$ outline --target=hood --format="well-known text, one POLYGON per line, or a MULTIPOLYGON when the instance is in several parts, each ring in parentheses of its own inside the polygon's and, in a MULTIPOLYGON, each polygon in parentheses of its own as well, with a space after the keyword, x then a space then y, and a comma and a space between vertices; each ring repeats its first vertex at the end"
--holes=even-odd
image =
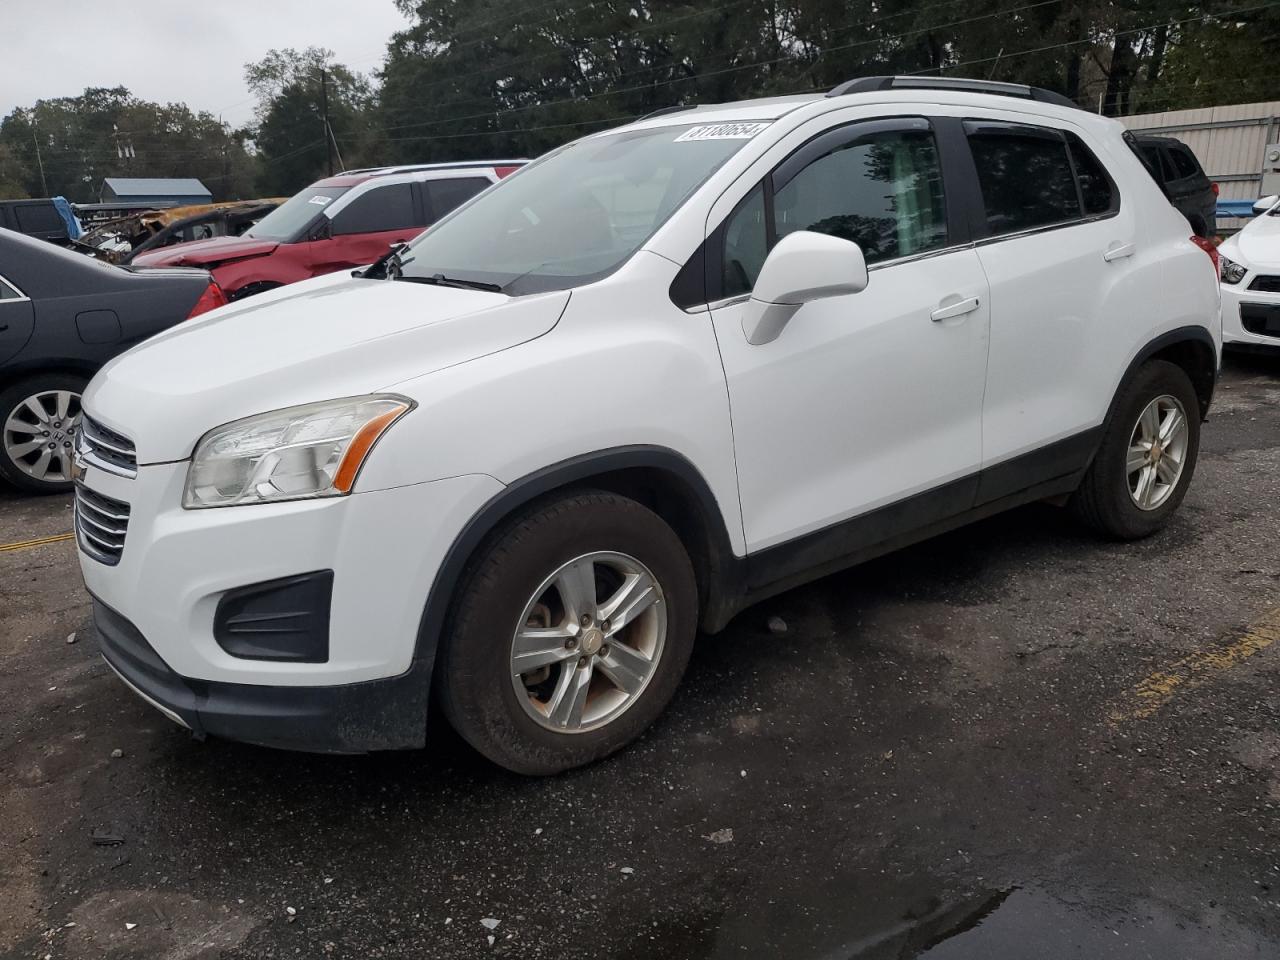
POLYGON ((1237 259, 1245 265, 1252 268, 1280 268, 1280 216, 1265 214, 1253 219, 1238 233, 1223 243, 1223 252, 1232 259, 1237 259), (1234 256, 1232 251, 1236 251, 1239 256, 1234 256))
POLYGON ((247 416, 309 402, 366 394, 538 338, 554 327, 571 295, 564 291, 517 298, 495 293, 392 281, 358 279, 339 272, 221 308, 170 329, 110 361, 91 381, 83 400, 90 415, 134 441, 139 464, 175 461, 189 457, 197 440, 211 428, 247 416))
POLYGON ((230 260, 268 255, 279 246, 278 242, 242 236, 238 237, 221 237, 176 244, 140 254, 131 261, 136 266, 206 266, 230 260))

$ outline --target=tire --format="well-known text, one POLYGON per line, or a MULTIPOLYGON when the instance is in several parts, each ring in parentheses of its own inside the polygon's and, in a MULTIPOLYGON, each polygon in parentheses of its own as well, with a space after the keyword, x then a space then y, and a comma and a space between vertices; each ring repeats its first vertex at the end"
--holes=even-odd
POLYGON ((268 281, 262 281, 248 284, 239 288, 228 295, 228 302, 234 302, 281 287, 284 284, 268 281))
POLYGON ((698 600, 693 567, 678 536, 661 518, 635 501, 606 492, 586 491, 538 504, 514 518, 486 542, 457 595, 436 665, 435 684, 442 711, 459 734, 489 760, 513 772, 534 776, 558 773, 608 756, 639 737, 668 704, 687 666, 696 630, 698 600), (553 661, 519 672, 514 660, 520 624, 538 636, 535 653, 524 639, 521 654, 553 661), (654 601, 628 619, 624 602, 609 621, 611 603, 629 582, 631 595, 654 601), (585 585, 588 568, 594 598, 575 602, 573 584, 585 585), (588 628, 574 611, 599 604, 588 628), (643 593, 646 573, 656 585, 656 593, 643 593), (613 678, 621 678, 634 689, 628 694, 613 678))
POLYGON ((1075 514, 1087 524, 1108 537, 1120 540, 1136 540, 1162 530, 1182 501, 1194 475, 1200 440, 1200 406, 1194 387, 1185 371, 1168 361, 1152 360, 1143 365, 1122 389, 1094 459, 1070 504, 1075 514), (1151 432, 1140 419, 1149 408, 1155 410, 1158 426, 1164 427, 1169 409, 1179 409, 1185 420, 1185 435, 1180 443, 1162 441, 1162 448, 1152 453, 1145 438, 1151 432), (1141 451, 1145 448, 1160 461, 1130 473, 1131 440, 1135 463, 1141 461, 1141 451), (1182 464, 1173 477, 1173 465, 1182 464))
POLYGON ((60 373, 49 373, 29 377, 0 390, 0 478, 22 491, 38 494, 56 494, 69 492, 74 487, 70 472, 80 414, 80 400, 88 380, 82 377, 60 373), (59 404, 64 404, 65 415, 59 417, 59 404), (38 439, 41 446, 26 449, 38 439))

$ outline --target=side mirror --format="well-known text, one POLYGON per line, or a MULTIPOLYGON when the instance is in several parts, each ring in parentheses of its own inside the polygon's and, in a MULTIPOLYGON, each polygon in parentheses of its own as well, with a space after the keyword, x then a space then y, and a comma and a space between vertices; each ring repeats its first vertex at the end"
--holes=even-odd
POLYGON ((333 235, 333 221, 327 216, 322 215, 312 228, 307 239, 311 241, 315 241, 331 239, 333 235))
POLYGON ((1271 195, 1261 198, 1254 203, 1252 208, 1252 212, 1255 216, 1265 214, 1280 201, 1280 195, 1271 195))
POLYGON ((858 245, 850 241, 809 231, 796 231, 781 239, 769 254, 762 267, 743 316, 743 329, 749 343, 756 345, 772 342, 803 304, 817 300, 861 292, 868 284, 868 272, 863 253, 858 245))

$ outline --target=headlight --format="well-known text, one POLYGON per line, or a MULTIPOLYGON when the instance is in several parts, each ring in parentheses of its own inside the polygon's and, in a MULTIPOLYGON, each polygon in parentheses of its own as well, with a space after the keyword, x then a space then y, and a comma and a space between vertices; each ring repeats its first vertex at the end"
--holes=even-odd
POLYGON ((1235 262, 1220 254, 1220 276, 1223 283, 1230 284, 1237 284, 1247 275, 1247 267, 1235 262))
POLYGON ((183 505, 189 509, 345 495, 350 492, 364 460, 382 433, 414 405, 403 397, 382 395, 350 398, 303 405, 238 420, 211 430, 197 444, 188 473, 183 505))

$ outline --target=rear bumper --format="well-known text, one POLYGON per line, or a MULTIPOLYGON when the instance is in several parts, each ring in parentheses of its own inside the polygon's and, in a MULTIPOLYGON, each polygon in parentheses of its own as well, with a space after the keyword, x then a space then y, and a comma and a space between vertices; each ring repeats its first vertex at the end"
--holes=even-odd
POLYGON ((181 676, 165 662, 133 623, 94 597, 93 616, 102 656, 128 687, 168 717, 188 728, 199 738, 208 735, 270 747, 321 753, 356 753, 421 747, 424 743, 430 668, 415 660, 407 672, 392 678, 329 686, 278 686, 198 680, 181 676))

